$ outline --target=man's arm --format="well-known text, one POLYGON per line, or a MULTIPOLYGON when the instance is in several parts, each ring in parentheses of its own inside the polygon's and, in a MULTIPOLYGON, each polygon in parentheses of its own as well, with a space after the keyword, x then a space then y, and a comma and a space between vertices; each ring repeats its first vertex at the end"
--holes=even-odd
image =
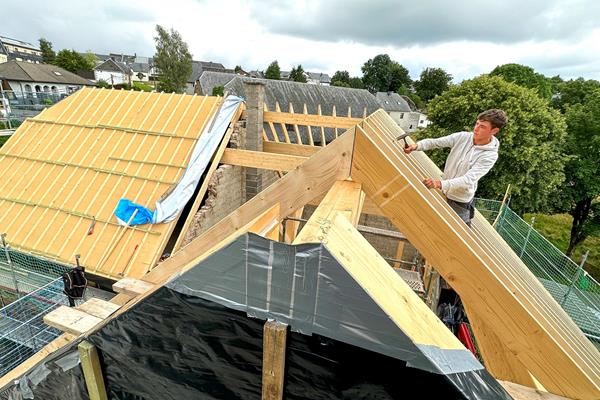
POLYGON ((417 150, 421 151, 425 151, 438 148, 445 148, 453 146, 457 138, 462 132, 456 132, 456 133, 438 138, 423 139, 415 144, 410 145, 404 148, 404 153, 409 154, 413 151, 417 150))
POLYGON ((447 180, 440 180, 440 188, 445 192, 450 189, 462 188, 467 189, 472 186, 480 179, 488 173, 494 165, 498 157, 496 152, 494 157, 486 157, 479 160, 473 165, 465 175, 447 180))

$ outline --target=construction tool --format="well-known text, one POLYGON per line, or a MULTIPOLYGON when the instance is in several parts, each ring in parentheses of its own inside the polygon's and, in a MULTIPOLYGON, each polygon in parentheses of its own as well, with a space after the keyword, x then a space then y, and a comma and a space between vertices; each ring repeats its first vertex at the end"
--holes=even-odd
POLYGON ((396 138, 396 140, 401 141, 399 140, 404 140, 404 148, 410 147, 406 140, 406 138, 410 136, 410 133, 404 133, 396 138))
POLYGON ((96 221, 95 217, 94 217, 88 229, 87 234, 88 235, 92 235, 94 231, 94 226, 95 228, 96 221))

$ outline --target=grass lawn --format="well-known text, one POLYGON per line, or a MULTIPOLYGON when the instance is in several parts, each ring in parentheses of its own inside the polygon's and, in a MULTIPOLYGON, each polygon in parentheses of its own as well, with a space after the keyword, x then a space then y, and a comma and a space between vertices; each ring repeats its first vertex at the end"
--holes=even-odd
MULTIPOLYGON (((539 214, 525 214, 523 218, 528 224, 531 220, 532 216, 535 216, 534 228, 564 253, 568 246, 572 219, 571 215, 565 214, 557 214, 553 215, 539 214)), ((587 238, 585 241, 577 246, 572 257, 573 261, 577 264, 580 264, 583 255, 588 249, 590 252, 586 263, 583 268, 598 281, 600 281, 600 237, 593 236, 587 238)))

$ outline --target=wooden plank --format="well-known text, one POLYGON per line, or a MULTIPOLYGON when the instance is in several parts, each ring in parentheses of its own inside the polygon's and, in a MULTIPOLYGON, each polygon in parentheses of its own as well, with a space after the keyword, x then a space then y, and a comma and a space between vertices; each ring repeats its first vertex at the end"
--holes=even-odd
POLYGON ((259 216, 275 204, 280 203, 279 218, 282 219, 317 196, 322 194, 329 190, 335 181, 348 178, 354 138, 353 132, 349 131, 338 139, 312 156, 296 169, 291 171, 202 234, 161 264, 160 269, 152 271, 143 278, 154 283, 161 283, 188 264, 201 257, 208 251, 222 238, 227 238, 259 216))
POLYGON ((309 157, 313 155, 322 148, 316 147, 312 146, 296 144, 286 143, 282 143, 265 142, 263 145, 263 152, 304 157, 309 157))
POLYGON ((279 400, 283 399, 283 392, 285 371, 286 343, 288 325, 275 321, 267 321, 264 326, 263 335, 263 357, 262 380, 262 400, 279 400))
POLYGON ((320 242, 322 238, 321 227, 322 223, 332 218, 335 214, 340 213, 346 217, 356 227, 361 213, 361 209, 364 198, 364 194, 359 183, 351 181, 337 181, 328 192, 308 221, 304 227, 299 233, 292 244, 316 242, 320 242))
POLYGON ((239 166, 256 168, 260 169, 278 171, 288 171, 294 169, 305 161, 307 157, 270 153, 255 151, 226 148, 221 159, 221 163, 239 166))
POLYGON ((280 207, 278 203, 273 206, 264 214, 256 220, 248 227, 248 231, 273 240, 279 240, 279 228, 280 220, 279 213, 280 207))
MULTIPOLYGON (((497 273, 502 270, 501 261, 492 259, 489 253, 482 252, 471 230, 461 223, 451 209, 434 194, 425 188, 410 169, 406 167, 405 156, 399 149, 393 138, 368 123, 372 116, 364 122, 368 135, 360 127, 357 131, 353 161, 352 178, 364 185, 364 190, 378 205, 384 213, 437 269, 477 314, 485 317, 486 321, 502 341, 548 390, 558 394, 589 399, 600 396, 599 369, 595 368, 600 358, 588 358, 588 354, 599 354, 572 322, 573 332, 562 332, 556 327, 546 324, 535 307, 524 307, 524 302, 535 294, 523 294, 509 290, 511 282, 500 279, 497 273), (571 352, 572 345, 580 347, 583 351, 571 352), (570 342, 565 335, 574 337, 570 342)), ((564 320, 571 321, 565 312, 557 307, 552 313, 563 316, 564 320)), ((389 118, 378 112, 375 116, 386 122, 389 118)))
MULTIPOLYGON (((298 221, 287 220, 285 223, 286 224, 285 229, 285 236, 282 240, 286 243, 292 243, 295 239, 297 235, 299 226, 300 226, 300 222, 298 221)), ((304 207, 302 207, 297 210, 293 212, 290 216, 297 219, 302 218, 304 207)))
MULTIPOLYGON (((384 216, 383 212, 379 208, 372 200, 371 201, 367 195, 365 197, 362 209, 362 214, 375 215, 380 216, 384 216)), ((324 195, 317 197, 312 200, 308 203, 309 205, 318 206, 323 199, 324 195)))
POLYGON ((515 400, 570 400, 568 398, 549 393, 548 392, 517 384, 512 382, 504 381, 498 381, 511 396, 515 400))
POLYGON ((519 360, 512 356, 510 352, 490 327, 486 324, 485 319, 481 318, 473 312, 470 306, 463 304, 468 317, 469 322, 473 330, 478 347, 486 368, 496 379, 508 381, 521 384, 532 388, 536 388, 537 383, 527 369, 519 360))
POLYGON ((108 399, 101 366, 96 346, 84 340, 78 345, 79 355, 88 393, 90 400, 106 400, 108 399))
POLYGON ((77 309, 65 306, 61 306, 45 315, 43 319, 46 324, 60 330, 77 336, 83 334, 102 322, 102 319, 91 315, 77 309))
POLYGON ((267 122, 287 124, 321 127, 326 127, 343 129, 347 129, 356 125, 362 120, 359 118, 353 118, 333 116, 323 116, 307 114, 296 114, 291 112, 287 113, 281 112, 264 112, 264 121, 267 122))
POLYGON ((202 200, 203 200, 211 180, 221 160, 232 135, 234 126, 242 112, 243 107, 239 107, 237 114, 233 118, 230 125, 225 134, 212 160, 209 168, 191 207, 185 222, 180 231, 176 242, 173 249, 173 252, 178 251, 181 247, 188 231, 194 219, 196 213, 200 206, 202 200))
POLYGON ((114 283, 112 287, 115 292, 125 294, 132 296, 140 295, 152 289, 154 286, 152 283, 142 280, 131 278, 124 278, 114 283))
POLYGON ((460 341, 456 338, 408 285, 356 229, 352 223, 342 214, 337 213, 325 220, 312 219, 311 224, 317 224, 320 233, 316 235, 336 259, 394 322, 415 344, 429 345, 444 349, 466 350, 460 341))
POLYGON ((109 301, 102 300, 97 298, 92 298, 75 308, 79 310, 96 317, 103 319, 107 318, 120 308, 120 306, 109 301))

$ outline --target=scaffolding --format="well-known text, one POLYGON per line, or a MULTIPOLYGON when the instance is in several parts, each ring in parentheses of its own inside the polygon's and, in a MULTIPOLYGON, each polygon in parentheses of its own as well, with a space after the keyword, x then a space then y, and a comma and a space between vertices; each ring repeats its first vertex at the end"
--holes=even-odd
POLYGON ((582 268, 586 258, 578 265, 535 230, 533 223, 527 223, 505 204, 499 201, 480 199, 476 199, 475 206, 494 226, 496 230, 560 305, 569 315, 584 333, 596 346, 600 348, 600 284, 582 268))

